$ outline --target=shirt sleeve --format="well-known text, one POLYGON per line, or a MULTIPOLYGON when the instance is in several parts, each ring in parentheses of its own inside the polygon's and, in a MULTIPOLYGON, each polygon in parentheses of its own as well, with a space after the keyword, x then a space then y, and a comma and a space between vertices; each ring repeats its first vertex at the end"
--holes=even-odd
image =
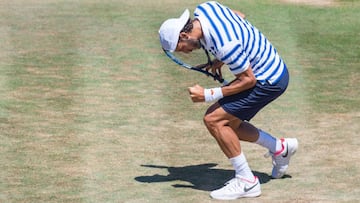
POLYGON ((217 58, 229 66, 230 71, 235 75, 243 72, 246 71, 250 64, 249 58, 248 57, 241 44, 233 41, 233 42, 226 44, 221 48, 219 50, 217 58))

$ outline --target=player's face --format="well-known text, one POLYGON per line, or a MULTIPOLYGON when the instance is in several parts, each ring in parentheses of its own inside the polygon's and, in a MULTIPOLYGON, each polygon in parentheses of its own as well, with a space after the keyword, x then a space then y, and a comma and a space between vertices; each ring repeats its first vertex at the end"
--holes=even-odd
POLYGON ((177 45, 177 47, 175 51, 180 52, 189 53, 194 50, 197 49, 201 48, 201 45, 199 40, 191 37, 189 36, 185 37, 181 37, 180 35, 179 41, 177 45))

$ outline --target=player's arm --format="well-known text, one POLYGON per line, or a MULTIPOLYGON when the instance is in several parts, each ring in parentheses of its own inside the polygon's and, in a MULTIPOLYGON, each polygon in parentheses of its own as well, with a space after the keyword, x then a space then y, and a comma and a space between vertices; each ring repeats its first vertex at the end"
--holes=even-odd
POLYGON ((257 80, 254 74, 253 73, 251 66, 249 65, 247 69, 243 72, 236 75, 236 79, 231 82, 230 85, 226 86, 225 86, 221 88, 223 96, 227 96, 231 95, 236 94, 249 89, 255 86, 257 82, 257 80))
POLYGON ((244 91, 253 87, 256 85, 257 81, 250 65, 249 65, 247 69, 243 72, 236 75, 236 79, 232 81, 229 85, 221 87, 206 89, 198 85, 193 86, 188 88, 189 93, 191 98, 193 102, 204 102, 204 101, 208 102, 215 101, 225 96, 229 96, 244 91))
POLYGON ((241 12, 237 10, 233 10, 233 12, 240 16, 241 18, 245 19, 246 16, 244 16, 246 15, 241 12))

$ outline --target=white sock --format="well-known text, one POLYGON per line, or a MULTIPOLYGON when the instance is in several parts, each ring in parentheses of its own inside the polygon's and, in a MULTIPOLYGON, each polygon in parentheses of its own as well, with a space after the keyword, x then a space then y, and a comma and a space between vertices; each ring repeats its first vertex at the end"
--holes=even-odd
POLYGON ((233 166, 235 170, 235 176, 240 176, 250 181, 254 180, 254 176, 243 153, 241 153, 241 154, 235 157, 229 159, 233 166))
POLYGON ((256 143, 266 148, 271 152, 273 153, 277 152, 282 149, 282 145, 280 140, 263 131, 260 129, 258 129, 259 133, 259 137, 257 141, 254 143, 256 143))

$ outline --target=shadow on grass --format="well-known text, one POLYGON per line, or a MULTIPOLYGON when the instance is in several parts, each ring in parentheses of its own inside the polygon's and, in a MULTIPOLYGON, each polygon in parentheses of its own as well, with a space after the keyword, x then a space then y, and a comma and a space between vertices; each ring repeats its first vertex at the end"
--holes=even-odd
MULTIPOLYGON (((223 185, 227 181, 234 177, 234 172, 235 171, 231 170, 220 169, 212 168, 218 165, 214 163, 206 163, 208 164, 193 165, 189 166, 177 167, 164 166, 154 165, 142 165, 140 166, 145 167, 162 169, 166 169, 170 173, 167 175, 161 175, 157 174, 149 176, 143 176, 135 177, 135 181, 146 183, 154 183, 176 181, 182 181, 190 183, 188 184, 174 184, 173 187, 180 188, 189 188, 206 191, 211 191, 217 189, 223 185)), ((262 185, 268 182, 272 179, 268 174, 255 171, 253 171, 254 175, 258 177, 262 185)), ((291 177, 290 175, 286 177, 291 177)))

